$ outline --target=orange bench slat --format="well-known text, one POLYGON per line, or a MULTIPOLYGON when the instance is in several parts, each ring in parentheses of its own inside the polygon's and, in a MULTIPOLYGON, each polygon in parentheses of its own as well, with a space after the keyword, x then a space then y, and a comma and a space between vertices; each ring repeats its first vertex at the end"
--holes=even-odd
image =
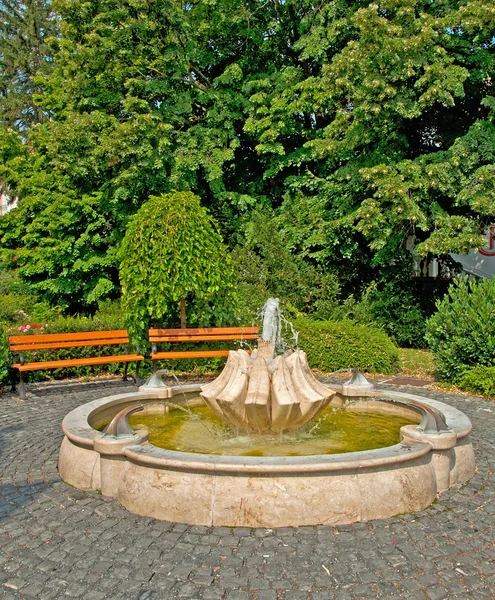
POLYGON ((241 335, 243 336, 235 335, 216 335, 204 336, 200 335, 196 336, 195 335, 175 336, 172 335, 168 336, 150 336, 149 341, 157 343, 167 343, 191 341, 213 341, 244 340, 249 339, 253 340, 258 339, 258 335, 254 334, 241 335))
POLYGON ((114 338, 116 339, 85 341, 63 342, 59 342, 36 344, 18 344, 10 346, 10 351, 14 352, 25 351, 57 349, 79 347, 126 344, 128 343, 128 338, 114 338))
POLYGON ((106 356, 89 358, 60 360, 43 362, 27 363, 23 365, 19 364, 13 364, 12 366, 22 372, 48 369, 65 368, 63 367, 80 366, 93 365, 115 363, 124 362, 143 361, 145 356, 134 354, 132 355, 106 356))
POLYGON ((251 327, 240 327, 218 328, 203 328, 177 329, 166 329, 158 328, 154 329, 150 328, 148 333, 150 337, 176 336, 182 338, 186 336, 203 336, 222 335, 226 334, 231 335, 235 335, 258 334, 258 326, 253 326, 251 327))
POLYGON ((128 341, 128 335, 127 330, 114 330, 110 331, 100 331, 80 332, 64 334, 41 334, 13 336, 9 336, 9 344, 35 344, 45 342, 54 342, 87 341, 111 340, 117 338, 126 338, 128 341))
POLYGON ((154 360, 161 359, 170 359, 193 358, 204 358, 211 357, 228 356, 230 350, 210 350, 206 351, 184 351, 166 352, 162 352, 152 353, 150 357, 154 360))

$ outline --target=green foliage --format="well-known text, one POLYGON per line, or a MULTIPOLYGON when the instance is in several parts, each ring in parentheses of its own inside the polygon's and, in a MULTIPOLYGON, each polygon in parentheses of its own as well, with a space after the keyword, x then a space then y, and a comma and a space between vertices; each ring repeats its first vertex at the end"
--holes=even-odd
POLYGON ((298 346, 307 353, 310 366, 323 372, 331 372, 350 367, 359 369, 363 371, 390 374, 397 372, 399 365, 399 357, 397 349, 388 336, 381 330, 349 321, 334 322, 330 321, 313 321, 306 318, 296 320, 293 324, 295 329, 299 331, 298 346))
POLYGON ((143 343, 147 337, 147 329, 152 321, 164 326, 177 326, 181 299, 186 299, 188 325, 197 326, 228 324, 233 317, 235 308, 235 290, 232 262, 213 221, 207 210, 200 205, 199 198, 190 192, 177 192, 155 197, 151 197, 131 219, 119 253, 121 264, 120 274, 121 278, 123 305, 130 338, 143 343))
POLYGON ((486 397, 495 399, 495 366, 490 367, 482 366, 477 366, 463 372, 458 382, 458 387, 465 391, 480 394, 486 397))
MULTIPOLYGON (((463 251, 481 244, 481 233, 495 216, 493 95, 495 22, 492 3, 470 0, 463 3, 416 0, 336 1, 285 0, 260 4, 259 0, 199 0, 185 5, 177 0, 146 0, 116 4, 91 0, 56 0, 59 16, 50 26, 60 25, 60 33, 48 40, 48 24, 40 36, 29 27, 17 27, 43 64, 34 78, 24 78, 35 108, 50 117, 16 137, 11 129, 0 130, 0 185, 20 201, 13 213, 0 218, 1 260, 12 262, 39 297, 71 313, 94 312, 100 300, 119 296, 117 253, 129 220, 148 198, 177 190, 194 192, 216 220, 229 247, 244 246, 268 265, 267 291, 273 290, 297 308, 326 319, 338 308, 334 297, 358 296, 377 275, 378 267, 392 265, 413 235, 423 256, 463 251), (283 261, 274 249, 261 250, 248 228, 256 228, 259 207, 275 209, 278 232, 286 250, 283 261)), ((21 10, 50 14, 52 3, 26 2, 21 10)), ((17 82, 4 84, 5 98, 15 104, 17 82)), ((381 307, 382 314, 396 313, 411 300, 403 297, 394 307, 381 307)), ((413 344, 412 324, 405 324, 403 337, 413 344)), ((242 280, 247 292, 258 284, 242 280)), ((5 10, 22 4, 9 0, 5 10)), ((10 17, 0 27, 6 33, 10 17)))
POLYGON ((337 309, 340 286, 337 276, 333 273, 304 260, 302 256, 292 253, 288 247, 279 223, 271 211, 259 210, 251 215, 246 226, 246 240, 244 245, 236 247, 233 254, 238 275, 239 295, 241 304, 239 313, 242 319, 251 319, 255 317, 268 297, 278 297, 286 308, 290 306, 297 312, 309 314, 314 318, 325 319, 337 309))
POLYGON ((19 128, 21 131, 43 120, 45 115, 35 101, 35 95, 41 91, 35 80, 36 75, 49 73, 52 63, 46 39, 57 33, 57 21, 52 9, 52 2, 45 0, 2 0, 0 7, 0 124, 19 128))
POLYGON ((386 0, 371 4, 331 2, 308 11, 298 25, 294 62, 284 65, 272 78, 262 74, 251 82, 250 115, 244 128, 259 142, 256 148, 264 159, 265 177, 276 181, 286 193, 284 201, 304 203, 316 218, 317 234, 307 227, 306 233, 317 253, 328 254, 330 249, 359 257, 359 236, 353 235, 349 244, 342 233, 354 226, 368 243, 376 265, 390 263, 390 259, 413 233, 419 241, 419 253, 463 252, 480 244, 482 230, 495 213, 494 188, 494 126, 487 99, 495 70, 493 54, 495 26, 493 6, 475 0, 462 4, 393 0, 386 0))
POLYGON ((8 333, 5 325, 0 321, 0 389, 11 381, 10 372, 11 356, 9 352, 8 339, 8 333))
POLYGON ((51 307, 45 302, 39 302, 28 285, 23 282, 15 272, 0 269, 0 323, 13 324, 44 323, 56 317, 58 313, 55 309, 51 307))
POLYGON ((362 308, 366 308, 371 321, 380 326, 394 341, 401 348, 413 347, 422 348, 426 347, 425 336, 425 323, 426 319, 424 311, 414 292, 414 279, 412 275, 412 262, 411 257, 406 256, 403 264, 398 260, 393 268, 381 273, 381 277, 369 286, 360 301, 362 308))
POLYGON ((16 190, 22 197, 18 207, 0 218, 0 258, 5 264, 14 265, 22 279, 30 285, 30 289, 41 299, 71 312, 94 311, 99 300, 117 294, 117 275, 115 271, 115 241, 121 239, 121 234, 115 230, 109 220, 109 213, 101 208, 98 197, 87 195, 79 197, 68 180, 49 172, 49 158, 28 152, 18 136, 3 134, 0 129, 0 154, 8 158, 0 167, 0 177, 10 190, 16 190))
POLYGON ((476 281, 465 278, 458 278, 450 287, 446 296, 437 305, 437 312, 428 320, 426 338, 433 353, 436 371, 438 379, 456 384, 467 368, 479 365, 486 366, 495 366, 495 279, 476 281))

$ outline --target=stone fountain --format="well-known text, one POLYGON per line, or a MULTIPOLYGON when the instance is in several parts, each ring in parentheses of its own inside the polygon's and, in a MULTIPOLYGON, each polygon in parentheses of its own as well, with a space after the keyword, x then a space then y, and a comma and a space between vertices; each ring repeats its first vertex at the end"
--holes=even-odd
POLYGON ((98 490, 106 495, 115 497, 132 512, 166 520, 202 525, 280 527, 325 524, 345 524, 390 516, 423 509, 432 503, 439 493, 472 477, 475 471, 474 452, 470 441, 471 423, 462 412, 441 402, 395 391, 378 392, 358 371, 343 385, 325 386, 312 375, 304 351, 280 352, 280 326, 278 300, 272 299, 265 304, 263 332, 257 348, 250 354, 243 349, 230 353, 224 369, 217 379, 206 385, 167 385, 156 372, 139 391, 100 399, 77 408, 66 416, 62 425, 65 436, 60 450, 59 471, 62 479, 77 488, 98 490), (188 411, 206 405, 233 429, 263 436, 290 436, 293 429, 315 428, 325 413, 343 405, 342 410, 361 410, 380 415, 401 415, 411 423, 400 427, 400 442, 389 446, 340 453, 295 456, 291 453, 270 456, 232 455, 227 451, 211 454, 172 450, 150 443, 148 430, 130 428, 128 418, 131 413, 166 419, 175 410, 188 411))

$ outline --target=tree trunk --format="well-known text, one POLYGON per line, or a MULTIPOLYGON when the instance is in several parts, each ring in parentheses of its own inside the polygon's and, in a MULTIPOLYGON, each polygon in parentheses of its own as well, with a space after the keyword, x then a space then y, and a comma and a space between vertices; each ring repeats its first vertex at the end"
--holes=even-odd
POLYGON ((180 310, 181 328, 184 329, 186 328, 186 307, 185 298, 181 298, 180 301, 180 310))

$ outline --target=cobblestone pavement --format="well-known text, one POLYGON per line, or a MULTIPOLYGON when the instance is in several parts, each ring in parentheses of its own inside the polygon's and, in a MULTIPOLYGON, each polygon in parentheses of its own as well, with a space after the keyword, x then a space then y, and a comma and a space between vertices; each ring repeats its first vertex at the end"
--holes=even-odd
POLYGON ((1 396, 0 413, 0 596, 4 598, 57 598, 155 600, 163 599, 238 600, 342 600, 359 598, 468 599, 495 598, 495 555, 493 526, 495 521, 494 443, 495 403, 477 398, 448 395, 415 388, 411 392, 436 398, 461 408, 472 420, 478 472, 466 486, 445 492, 432 507, 419 513, 349 526, 271 529, 210 528, 156 521, 130 514, 115 501, 93 492, 78 491, 60 481, 57 471, 58 450, 62 438, 60 424, 64 415, 78 405, 103 396, 132 390, 132 384, 109 382, 97 385, 84 384, 40 388, 24 403, 9 393, 1 396))

